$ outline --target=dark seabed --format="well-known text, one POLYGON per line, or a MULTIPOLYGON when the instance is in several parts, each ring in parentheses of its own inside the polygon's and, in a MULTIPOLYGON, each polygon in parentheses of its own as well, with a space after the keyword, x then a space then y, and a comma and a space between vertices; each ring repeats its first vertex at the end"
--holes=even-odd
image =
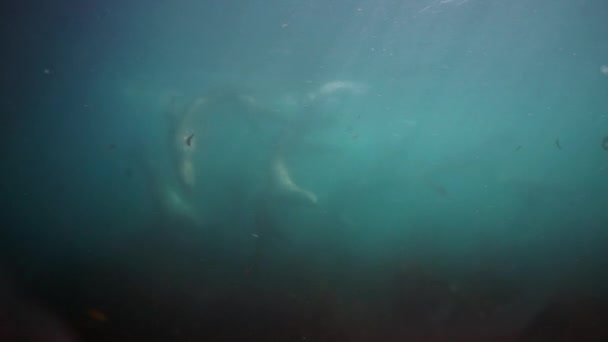
POLYGON ((608 82, 608 5, 600 1, 395 0, 229 1, 60 1, 22 1, 1 7, 0 186, 0 341, 509 341, 608 341, 608 82))

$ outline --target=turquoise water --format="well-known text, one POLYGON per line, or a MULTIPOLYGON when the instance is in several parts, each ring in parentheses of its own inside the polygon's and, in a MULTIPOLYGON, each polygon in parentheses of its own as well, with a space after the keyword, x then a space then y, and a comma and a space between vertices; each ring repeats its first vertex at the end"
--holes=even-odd
POLYGON ((353 1, 183 1, 164 3, 133 1, 58 2, 7 6, 3 25, 2 172, 1 286, 9 320, 0 336, 9 340, 32 335, 23 326, 40 331, 41 340, 81 341, 253 341, 553 341, 557 335, 573 340, 600 341, 607 333, 593 323, 605 321, 608 221, 608 148, 601 145, 608 132, 608 7, 598 1, 483 1, 479 0, 353 1))

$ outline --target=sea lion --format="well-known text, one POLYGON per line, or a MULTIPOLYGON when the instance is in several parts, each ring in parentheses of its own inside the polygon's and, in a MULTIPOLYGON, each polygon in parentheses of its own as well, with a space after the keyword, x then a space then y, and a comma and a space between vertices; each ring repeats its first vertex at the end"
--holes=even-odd
POLYGON ((188 136, 185 140, 185 141, 187 145, 187 146, 191 146, 192 138, 194 137, 194 133, 192 133, 192 134, 188 136))

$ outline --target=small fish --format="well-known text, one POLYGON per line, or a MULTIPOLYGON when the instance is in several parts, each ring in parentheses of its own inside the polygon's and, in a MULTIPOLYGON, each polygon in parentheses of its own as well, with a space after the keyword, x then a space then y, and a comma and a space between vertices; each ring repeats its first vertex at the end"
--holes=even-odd
POLYGON ((191 146, 192 138, 194 137, 194 133, 193 133, 190 135, 185 139, 187 146, 191 146))
POLYGON ((114 144, 109 144, 108 147, 109 150, 113 150, 116 149, 116 145, 114 144))
POLYGON ((560 150, 562 149, 559 138, 555 140, 555 144, 558 149, 560 150))
POLYGON ((607 151, 608 151, 608 136, 607 136, 603 138, 602 143, 602 148, 607 151))
POLYGON ((522 146, 520 145, 518 145, 515 150, 515 152, 517 152, 521 150, 522 146))
POLYGON ((438 185, 433 185, 433 191, 438 195, 444 197, 449 197, 448 191, 447 190, 443 185, 437 184, 438 185))

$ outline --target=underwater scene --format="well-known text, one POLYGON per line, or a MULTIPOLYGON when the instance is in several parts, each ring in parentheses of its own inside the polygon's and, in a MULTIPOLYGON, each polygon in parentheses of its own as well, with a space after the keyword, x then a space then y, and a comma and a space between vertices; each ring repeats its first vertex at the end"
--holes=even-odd
POLYGON ((0 111, 0 341, 348 341, 489 341, 608 341, 608 3, 602 1, 458 0, 184 0, 169 1, 117 0, 30 1, 0 4, 2 48, 0 111))

